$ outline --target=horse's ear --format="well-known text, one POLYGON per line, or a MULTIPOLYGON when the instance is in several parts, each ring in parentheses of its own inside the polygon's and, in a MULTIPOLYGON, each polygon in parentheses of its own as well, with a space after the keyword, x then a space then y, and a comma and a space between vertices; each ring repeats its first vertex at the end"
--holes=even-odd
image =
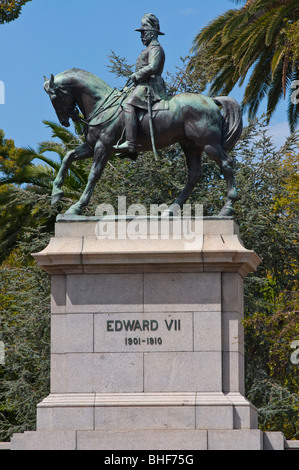
POLYGON ((51 77, 49 81, 49 88, 53 88, 54 86, 54 76, 55 75, 51 74, 51 77))
POLYGON ((43 77, 45 82, 47 82, 49 79, 45 76, 43 77))

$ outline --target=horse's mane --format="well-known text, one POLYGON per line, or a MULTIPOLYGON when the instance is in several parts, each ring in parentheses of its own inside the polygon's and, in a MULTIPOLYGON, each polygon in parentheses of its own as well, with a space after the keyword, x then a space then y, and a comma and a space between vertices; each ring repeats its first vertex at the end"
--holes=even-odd
POLYGON ((90 86, 94 86, 102 89, 105 88, 109 89, 111 87, 107 83, 94 74, 78 68, 72 68, 62 72, 55 76, 55 82, 56 80, 61 84, 67 84, 75 79, 76 79, 89 84, 90 86))

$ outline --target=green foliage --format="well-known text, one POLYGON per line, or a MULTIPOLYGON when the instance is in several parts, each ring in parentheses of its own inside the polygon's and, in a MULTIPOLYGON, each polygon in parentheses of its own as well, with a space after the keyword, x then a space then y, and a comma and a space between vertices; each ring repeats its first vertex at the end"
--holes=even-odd
POLYGON ((253 120, 243 133, 243 137, 234 150, 236 166, 236 182, 239 189, 239 199, 236 204, 236 220, 239 225, 245 246, 256 251, 263 261, 257 271, 264 278, 270 274, 277 286, 277 293, 285 289, 290 289, 295 277, 297 268, 297 250, 296 238, 298 219, 298 202, 296 189, 299 159, 298 155, 297 134, 291 136, 282 148, 277 150, 274 146, 268 134, 266 125, 263 121, 253 120), (292 192, 290 185, 292 180, 294 187, 292 192))
POLYGON ((45 125, 51 129, 53 141, 44 142, 40 143, 37 149, 27 148, 16 149, 12 140, 4 138, 4 132, 0 130, 0 246, 0 262, 8 256, 23 239, 26 233, 36 230, 40 233, 40 237, 45 236, 52 230, 57 214, 64 210, 80 196, 81 190, 88 176, 89 166, 84 162, 78 162, 73 165, 65 181, 65 199, 57 205, 51 206, 51 200, 52 182, 66 152, 74 148, 82 142, 81 127, 77 125, 75 135, 53 122, 44 121, 45 125))
POLYGON ((240 189, 240 198, 236 205, 237 214, 236 220, 240 227, 241 237, 246 247, 254 250, 260 257, 262 262, 256 271, 245 278, 244 308, 245 312, 246 392, 249 399, 258 408, 260 428, 264 430, 281 430, 288 439, 298 438, 299 424, 299 382, 298 365, 291 363, 291 342, 299 338, 298 259, 297 229, 298 225, 298 165, 299 161, 297 135, 291 136, 280 150, 275 149, 269 137, 264 123, 254 120, 245 130, 242 139, 234 151, 236 157, 236 176, 237 185, 240 189))
POLYGON ((36 411, 36 406, 49 392, 50 306, 50 279, 35 266, 20 265, 17 255, 10 262, 1 267, 0 276, 1 331, 0 338, 5 344, 5 364, 0 366, 0 441, 9 440, 12 433, 35 429, 36 411))
POLYGON ((129 64, 125 58, 121 58, 113 51, 110 52, 112 53, 108 56, 110 64, 108 68, 111 73, 117 77, 122 77, 129 78, 133 72, 133 65, 129 64))
POLYGON ((32 0, 1 0, 0 9, 0 24, 7 23, 12 21, 18 18, 21 12, 22 6, 26 4, 27 2, 32 0))
MULTIPOLYGON (((193 53, 210 59, 214 67, 214 75, 212 79, 210 92, 212 95, 229 94, 236 84, 242 85, 247 77, 248 79, 243 98, 243 106, 248 109, 249 117, 255 117, 262 99, 267 98, 267 115, 269 121, 280 99, 286 95, 287 89, 291 92, 290 83, 299 78, 298 24, 299 18, 298 0, 250 0, 240 8, 227 11, 211 22, 199 32, 194 41, 193 53)), ((291 130, 295 130, 299 117, 299 104, 293 104, 289 95, 289 104, 288 117, 291 130)), ((196 64, 190 66, 196 68, 196 64)))

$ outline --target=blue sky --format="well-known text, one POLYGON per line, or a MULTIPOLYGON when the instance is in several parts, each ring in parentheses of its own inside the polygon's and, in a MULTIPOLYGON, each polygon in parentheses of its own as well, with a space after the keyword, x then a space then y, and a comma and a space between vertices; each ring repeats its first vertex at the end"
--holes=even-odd
MULTIPOLYGON (((159 39, 166 53, 165 72, 174 72, 181 62, 180 58, 189 54, 193 39, 202 27, 227 10, 236 7, 232 0, 185 0, 142 0, 112 0, 103 2, 99 0, 33 0, 24 6, 21 16, 15 21, 5 25, 0 25, 0 80, 5 86, 5 103, 0 105, 0 128, 4 130, 6 138, 12 138, 17 146, 31 146, 35 148, 39 142, 50 139, 50 131, 43 125, 42 120, 57 120, 49 99, 43 89, 43 75, 56 74, 73 67, 82 68, 97 75, 112 86, 120 87, 124 84, 122 79, 116 79, 107 68, 109 64, 109 55, 112 50, 118 55, 127 59, 133 65, 142 48, 139 34, 133 30, 139 26, 143 14, 151 12, 157 15, 160 21, 161 30, 166 34, 159 39)), ((283 139, 288 132, 283 103, 271 122, 273 132, 283 139)), ((230 94, 240 102, 242 97, 241 91, 237 88, 230 94)))

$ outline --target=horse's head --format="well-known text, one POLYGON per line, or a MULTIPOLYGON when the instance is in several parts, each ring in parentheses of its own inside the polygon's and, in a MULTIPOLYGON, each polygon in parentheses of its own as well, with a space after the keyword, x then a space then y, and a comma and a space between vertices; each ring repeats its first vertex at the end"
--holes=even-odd
POLYGON ((68 127, 70 126, 69 119, 77 114, 76 106, 76 102, 74 96, 68 91, 64 89, 60 84, 56 83, 53 74, 50 79, 45 78, 44 88, 50 98, 55 111, 61 125, 68 127))

